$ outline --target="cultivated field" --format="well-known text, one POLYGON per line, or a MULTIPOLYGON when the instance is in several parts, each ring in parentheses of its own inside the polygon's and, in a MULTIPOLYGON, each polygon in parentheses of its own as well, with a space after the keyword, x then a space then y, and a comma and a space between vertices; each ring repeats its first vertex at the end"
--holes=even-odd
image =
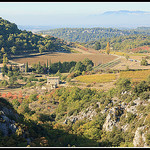
POLYGON ((130 71, 120 72, 120 78, 129 78, 133 81, 140 81, 148 79, 147 78, 150 74, 150 70, 142 70, 140 71, 130 71))
POLYGON ((114 74, 95 74, 93 75, 85 75, 76 77, 75 80, 86 83, 94 83, 92 82, 97 83, 102 83, 111 82, 116 79, 116 75, 114 74))
POLYGON ((62 53, 54 52, 56 53, 51 53, 44 55, 35 56, 22 58, 13 59, 13 61, 20 63, 24 63, 28 62, 29 65, 36 63, 38 63, 40 60, 41 64, 43 64, 47 62, 47 60, 52 62, 50 63, 54 63, 60 61, 60 62, 69 61, 81 61, 85 58, 88 58, 93 61, 95 66, 102 63, 106 63, 113 60, 114 59, 118 57, 116 56, 114 56, 105 54, 101 54, 93 50, 94 51, 88 52, 84 52, 83 50, 75 49, 78 50, 83 53, 62 53))

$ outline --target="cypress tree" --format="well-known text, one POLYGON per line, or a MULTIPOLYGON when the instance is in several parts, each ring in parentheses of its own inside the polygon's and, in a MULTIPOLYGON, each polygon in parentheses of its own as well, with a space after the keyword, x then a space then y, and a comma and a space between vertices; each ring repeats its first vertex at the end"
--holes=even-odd
POLYGON ((26 63, 25 72, 28 72, 28 62, 26 63))

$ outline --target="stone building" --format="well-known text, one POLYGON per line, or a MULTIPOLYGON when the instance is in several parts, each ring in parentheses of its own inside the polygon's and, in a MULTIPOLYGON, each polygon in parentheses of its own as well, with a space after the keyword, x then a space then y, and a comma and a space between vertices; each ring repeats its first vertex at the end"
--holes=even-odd
POLYGON ((59 77, 47 77, 47 85, 50 85, 51 90, 52 89, 56 88, 59 84, 60 80, 59 77))

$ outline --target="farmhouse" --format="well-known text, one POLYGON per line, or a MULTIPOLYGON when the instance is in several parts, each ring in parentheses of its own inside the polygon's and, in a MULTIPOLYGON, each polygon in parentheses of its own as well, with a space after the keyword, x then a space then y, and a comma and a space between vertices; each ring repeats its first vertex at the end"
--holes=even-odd
POLYGON ((57 84, 58 86, 60 81, 59 77, 47 77, 47 85, 50 85, 51 89, 53 89, 57 87, 57 84))

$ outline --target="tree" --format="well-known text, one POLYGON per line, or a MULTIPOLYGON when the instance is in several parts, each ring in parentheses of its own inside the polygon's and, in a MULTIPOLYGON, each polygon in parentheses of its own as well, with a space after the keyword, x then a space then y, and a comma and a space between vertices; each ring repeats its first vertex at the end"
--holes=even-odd
POLYGON ((14 46, 10 48, 12 53, 15 54, 16 50, 16 46, 14 46))
POLYGON ((8 73, 8 69, 5 63, 4 66, 2 68, 2 72, 3 76, 7 74, 8 73))
POLYGON ((27 61, 25 68, 25 72, 28 72, 29 68, 28 67, 28 63, 27 61))
POLYGON ((47 60, 47 70, 48 68, 48 58, 47 60))
POLYGON ((96 42, 94 46, 94 49, 98 50, 102 48, 101 47, 100 42, 96 42))
POLYGON ((125 78, 122 78, 118 79, 116 83, 118 91, 121 92, 129 91, 131 88, 131 83, 130 79, 125 78))
POLYGON ((148 64, 148 60, 147 62, 146 58, 142 58, 141 65, 143 66, 147 66, 148 64))
POLYGON ((3 53, 5 53, 5 50, 2 46, 1 51, 3 53))
POLYGON ((74 71, 78 71, 77 70, 81 72, 85 70, 86 66, 85 68, 85 65, 80 61, 76 63, 74 71))
POLYGON ((109 56, 110 50, 110 46, 109 42, 107 42, 106 51, 106 52, 109 56))
POLYGON ((3 56, 3 65, 4 65, 8 63, 8 59, 5 53, 3 56))
POLYGON ((42 54, 42 53, 45 49, 46 48, 42 45, 40 45, 39 50, 40 54, 42 54))

